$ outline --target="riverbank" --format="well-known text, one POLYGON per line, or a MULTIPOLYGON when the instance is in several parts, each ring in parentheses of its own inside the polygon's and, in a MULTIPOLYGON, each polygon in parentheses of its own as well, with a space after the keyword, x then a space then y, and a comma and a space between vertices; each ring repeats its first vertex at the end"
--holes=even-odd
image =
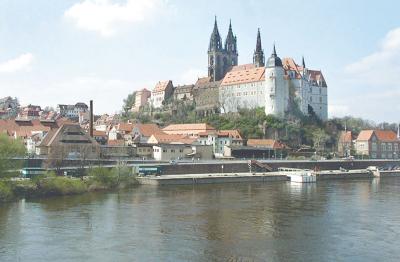
POLYGON ((114 190, 132 187, 137 184, 136 178, 131 175, 129 170, 121 169, 111 169, 98 167, 93 169, 88 172, 88 176, 78 178, 61 176, 57 176, 53 173, 49 172, 44 175, 31 179, 10 178, 1 180, 0 183, 0 203, 12 201, 23 198, 29 199, 34 198, 82 194, 95 191, 103 191, 114 190))

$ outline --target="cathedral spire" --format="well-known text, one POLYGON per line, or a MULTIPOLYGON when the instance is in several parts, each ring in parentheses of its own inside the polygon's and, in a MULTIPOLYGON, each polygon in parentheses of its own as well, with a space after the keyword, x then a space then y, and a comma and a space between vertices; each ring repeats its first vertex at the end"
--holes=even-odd
POLYGON ((256 48, 254 52, 253 58, 253 62, 256 67, 260 67, 264 66, 265 62, 264 53, 262 47, 260 31, 259 27, 258 29, 257 36, 256 48))
POLYGON ((236 53, 237 51, 237 47, 236 38, 233 33, 231 19, 229 23, 229 28, 225 43, 225 51, 233 53, 236 53))
POLYGON ((306 68, 304 56, 302 56, 302 66, 304 70, 306 68))
POLYGON ((217 17, 215 15, 215 19, 213 31, 210 38, 209 51, 221 50, 222 48, 222 41, 219 33, 217 21, 217 17))

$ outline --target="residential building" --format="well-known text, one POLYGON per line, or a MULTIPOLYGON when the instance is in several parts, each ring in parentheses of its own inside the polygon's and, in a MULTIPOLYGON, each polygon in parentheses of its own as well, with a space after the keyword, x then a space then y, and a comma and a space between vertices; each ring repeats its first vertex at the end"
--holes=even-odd
POLYGON ((155 87, 151 94, 151 104, 153 108, 162 108, 165 103, 165 101, 169 99, 173 94, 173 85, 171 80, 166 81, 158 82, 155 87))
POLYGON ((185 136, 187 135, 173 134, 160 133, 158 134, 154 134, 148 139, 147 143, 149 144, 153 144, 172 143, 176 143, 191 144, 198 140, 196 138, 185 136))
POLYGON ((27 106, 22 108, 19 113, 17 119, 29 119, 27 120, 39 119, 41 115, 42 111, 41 107, 36 105, 29 105, 27 106))
POLYGON ((135 103, 132 108, 131 110, 134 112, 139 112, 140 109, 147 104, 151 96, 151 91, 150 91, 145 88, 141 90, 136 92, 135 99, 135 103))
POLYGON ((137 143, 137 142, 142 143, 147 143, 147 142, 152 135, 160 134, 164 134, 164 132, 155 124, 135 124, 132 129, 131 133, 132 137, 132 140, 137 143))
POLYGON ((191 85, 183 85, 175 87, 174 92, 174 100, 177 101, 181 101, 188 102, 193 101, 193 90, 194 86, 193 84, 191 85))
POLYGON ((108 140, 112 140, 125 139, 126 136, 131 134, 131 133, 133 129, 133 125, 132 123, 128 123, 120 122, 112 127, 109 132, 108 135, 108 140))
POLYGON ((399 149, 400 141, 396 133, 390 130, 362 130, 359 134, 355 142, 355 148, 356 154, 362 157, 367 157, 373 159, 399 159, 399 149))
POLYGON ((85 103, 79 102, 74 105, 69 105, 61 104, 57 105, 57 112, 63 117, 67 117, 73 119, 78 119, 81 112, 82 113, 86 112, 90 109, 88 107, 85 103))

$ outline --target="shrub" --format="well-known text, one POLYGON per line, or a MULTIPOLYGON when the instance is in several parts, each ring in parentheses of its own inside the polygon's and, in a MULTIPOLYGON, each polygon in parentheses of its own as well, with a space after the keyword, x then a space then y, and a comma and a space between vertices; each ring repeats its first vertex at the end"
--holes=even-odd
POLYGON ((98 183, 102 185, 103 186, 110 188, 116 187, 118 184, 118 175, 115 171, 108 168, 101 167, 97 167, 89 171, 89 176, 91 176, 93 181, 98 183))
POLYGON ((14 195, 12 190, 9 184, 0 181, 0 202, 4 202, 12 200, 14 195))
POLYGON ((38 186, 39 194, 44 195, 65 195, 78 194, 83 193, 87 191, 86 185, 80 179, 64 177, 44 177, 38 181, 38 186))

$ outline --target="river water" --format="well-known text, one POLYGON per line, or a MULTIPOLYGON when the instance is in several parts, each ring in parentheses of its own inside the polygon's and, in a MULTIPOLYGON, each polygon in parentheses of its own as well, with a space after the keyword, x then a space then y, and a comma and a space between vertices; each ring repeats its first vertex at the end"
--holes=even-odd
POLYGON ((288 182, 276 182, 265 184, 237 184, 186 186, 169 186, 161 187, 143 186, 117 193, 101 193, 27 201, 22 200, 13 204, 0 205, 0 261, 195 261, 400 261, 400 178, 383 178, 373 180, 323 181, 313 184, 292 184, 288 182))

